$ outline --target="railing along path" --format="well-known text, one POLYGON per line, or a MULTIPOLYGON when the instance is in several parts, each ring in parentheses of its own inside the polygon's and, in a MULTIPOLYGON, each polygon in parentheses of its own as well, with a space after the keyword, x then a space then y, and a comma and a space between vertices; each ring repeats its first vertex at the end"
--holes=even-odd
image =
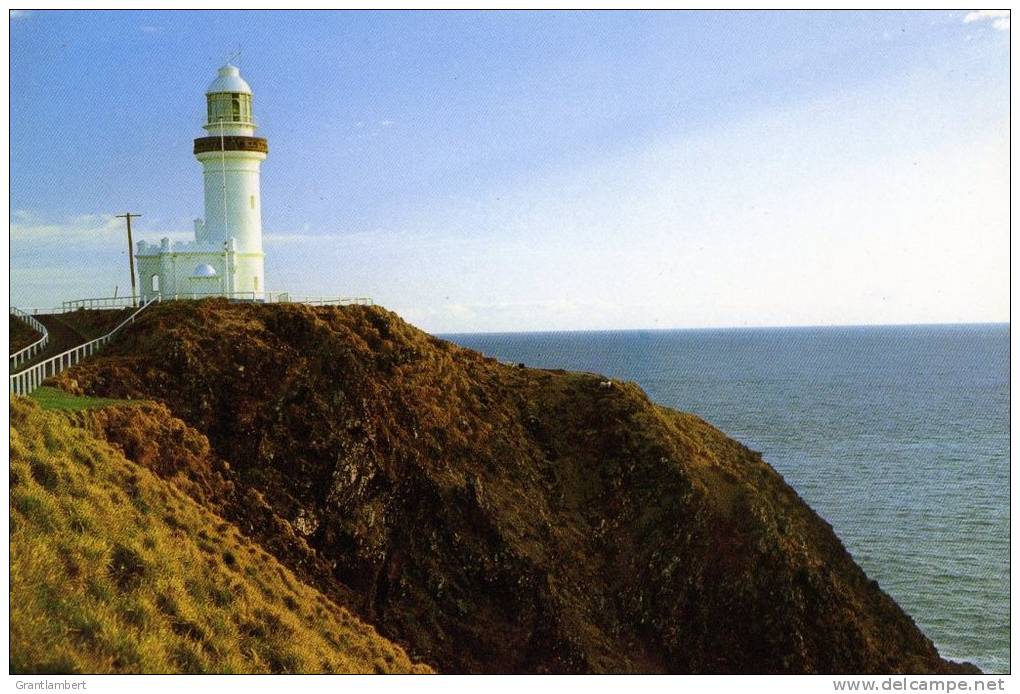
POLYGON ((137 316, 149 306, 161 301, 161 296, 157 295, 145 303, 107 334, 61 353, 10 376, 10 392, 20 395, 27 395, 37 388, 48 378, 67 369, 94 353, 109 342, 118 331, 126 325, 133 322, 137 316))
MULTIPOLYGON (((262 303, 302 303, 312 305, 373 305, 373 300, 368 297, 334 297, 312 296, 293 296, 288 292, 225 292, 160 294, 163 301, 176 300, 196 300, 206 298, 221 297, 239 301, 262 303)), ((34 313, 64 313, 81 309, 97 310, 139 306, 143 297, 135 296, 121 296, 78 299, 69 301, 64 301, 59 309, 29 309, 34 313)))
POLYGON ((46 347, 49 342, 49 336, 48 331, 44 325, 31 315, 15 307, 10 307, 10 314, 20 320, 26 323, 35 330, 41 334, 41 338, 10 356, 10 369, 12 371, 20 365, 28 361, 46 347))

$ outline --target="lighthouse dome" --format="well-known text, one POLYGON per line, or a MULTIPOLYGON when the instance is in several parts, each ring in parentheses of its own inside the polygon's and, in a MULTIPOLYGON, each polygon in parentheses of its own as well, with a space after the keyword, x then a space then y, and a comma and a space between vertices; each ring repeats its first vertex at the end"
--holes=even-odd
POLYGON ((240 75, 239 69, 233 65, 228 63, 218 69, 218 76, 209 86, 206 91, 206 94, 222 93, 236 93, 251 94, 252 90, 248 84, 240 75))
POLYGON ((218 272, 209 264, 200 264, 194 269, 193 277, 216 277, 218 272))

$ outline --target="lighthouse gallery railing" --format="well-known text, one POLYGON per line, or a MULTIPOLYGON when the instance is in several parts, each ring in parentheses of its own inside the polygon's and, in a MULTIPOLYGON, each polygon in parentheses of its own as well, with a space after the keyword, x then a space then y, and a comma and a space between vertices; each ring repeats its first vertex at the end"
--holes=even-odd
POLYGON ((48 378, 57 374, 78 363, 83 359, 93 354, 109 342, 118 331, 126 325, 133 322, 137 316, 149 306, 160 301, 161 297, 157 295, 143 305, 107 334, 66 351, 20 372, 10 375, 10 392, 20 395, 27 395, 37 388, 48 378))

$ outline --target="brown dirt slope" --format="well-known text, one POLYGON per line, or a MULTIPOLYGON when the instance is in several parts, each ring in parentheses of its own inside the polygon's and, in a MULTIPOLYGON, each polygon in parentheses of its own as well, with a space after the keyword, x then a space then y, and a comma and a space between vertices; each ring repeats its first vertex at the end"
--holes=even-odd
MULTIPOLYGON (((760 457, 696 417, 656 406, 632 383, 602 388, 596 375, 512 368, 423 333, 381 308, 235 304, 209 300, 155 306, 100 356, 59 377, 65 389, 97 395, 155 399, 170 409, 146 426, 174 416, 183 421, 180 435, 145 437, 173 448, 175 438, 208 437, 209 456, 227 464, 216 474, 235 488, 227 492, 214 484, 189 492, 245 527, 285 564, 329 595, 350 596, 361 616, 417 658, 447 672, 945 672, 974 670, 943 660, 913 622, 853 561, 833 532, 760 457), (241 504, 239 494, 263 504, 241 504)), ((121 443, 143 425, 109 420, 93 424, 121 443)))
POLYGON ((79 309, 58 315, 59 319, 87 341, 100 337, 106 334, 129 317, 138 308, 134 307, 123 307, 125 308, 94 310, 79 309))
POLYGON ((11 315, 9 319, 9 333, 10 337, 9 348, 9 354, 13 354, 30 345, 40 339, 41 334, 25 322, 11 315))

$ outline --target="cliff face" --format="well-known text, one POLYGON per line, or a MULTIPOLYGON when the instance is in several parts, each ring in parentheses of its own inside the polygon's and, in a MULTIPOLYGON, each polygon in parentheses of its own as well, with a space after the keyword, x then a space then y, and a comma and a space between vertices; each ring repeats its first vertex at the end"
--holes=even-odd
POLYGON ((241 305, 213 300, 154 306, 98 357, 58 377, 67 390, 113 397, 151 398, 169 407, 90 416, 90 427, 233 522, 304 579, 357 612, 412 655, 446 672, 949 672, 969 669, 943 660, 906 614, 855 564, 832 531, 760 457, 696 417, 656 406, 632 383, 601 387, 598 376, 510 367, 427 335, 380 308, 241 305), (190 458, 173 453, 187 439, 197 453, 190 458))

